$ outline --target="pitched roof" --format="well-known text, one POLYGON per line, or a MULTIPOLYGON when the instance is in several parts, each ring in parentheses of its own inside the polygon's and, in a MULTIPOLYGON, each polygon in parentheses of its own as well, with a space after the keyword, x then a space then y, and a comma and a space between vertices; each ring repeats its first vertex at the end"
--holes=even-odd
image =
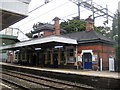
POLYGON ((54 31, 54 26, 50 24, 46 24, 39 26, 36 30, 32 31, 33 34, 46 30, 50 31, 54 31))
POLYGON ((112 40, 111 39, 104 36, 98 33, 94 30, 90 30, 92 31, 84 31, 78 32, 67 34, 65 36, 75 39, 79 42, 77 43, 82 43, 95 42, 101 42, 99 41, 106 43, 115 44, 116 42, 112 40))
MULTIPOLYGON (((46 23, 46 24, 39 26, 36 30, 32 31, 33 34, 43 31, 54 31, 55 29, 54 25, 46 23)), ((62 33, 66 33, 66 31, 62 29, 61 30, 62 33)))

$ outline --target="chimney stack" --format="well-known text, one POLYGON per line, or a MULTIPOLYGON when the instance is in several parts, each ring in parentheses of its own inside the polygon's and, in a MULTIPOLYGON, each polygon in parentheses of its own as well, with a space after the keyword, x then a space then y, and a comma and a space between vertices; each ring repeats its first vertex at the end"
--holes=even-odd
POLYGON ((86 31, 89 31, 94 30, 94 21, 91 17, 90 15, 85 21, 86 21, 86 31))
POLYGON ((52 20, 54 21, 55 29, 55 35, 60 35, 60 27, 59 20, 61 20, 57 17, 56 17, 52 20))

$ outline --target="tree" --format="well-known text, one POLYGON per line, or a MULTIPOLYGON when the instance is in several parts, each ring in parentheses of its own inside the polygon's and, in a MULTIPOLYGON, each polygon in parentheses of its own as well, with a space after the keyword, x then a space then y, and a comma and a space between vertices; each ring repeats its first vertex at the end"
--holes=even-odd
MULTIPOLYGON (((41 26, 46 24, 44 23, 38 22, 37 24, 34 24, 32 28, 33 28, 33 31, 36 31, 38 27, 42 27, 41 26)), ((31 31, 28 33, 26 33, 26 37, 27 36, 30 38, 32 38, 33 35, 31 31)))
POLYGON ((99 27, 95 27, 95 30, 99 33, 100 33, 104 36, 112 39, 111 36, 111 31, 110 27, 98 26, 99 27))
POLYGON ((32 38, 32 33, 31 32, 24 34, 30 38, 32 38))
POLYGON ((112 26, 112 30, 110 27, 98 26, 100 27, 95 27, 97 31, 103 35, 116 41, 118 41, 118 14, 117 12, 114 16, 112 26))
POLYGON ((117 15, 118 19, 118 37, 119 35, 118 40, 118 44, 117 53, 118 53, 117 56, 118 66, 118 70, 120 73, 120 12, 118 12, 118 17, 117 15))
POLYGON ((118 41, 118 14, 117 12, 114 16, 113 20, 112 27, 111 35, 112 39, 118 41))
POLYGON ((61 22, 60 26, 62 26, 60 27, 68 32, 66 33, 69 33, 81 31, 85 30, 85 20, 81 19, 80 21, 77 17, 73 17, 73 18, 74 19, 63 22, 61 22))
MULTIPOLYGON (((78 17, 74 17, 72 18, 74 19, 63 22, 61 22, 61 28, 67 31, 67 33, 78 32, 80 31, 84 31, 86 26, 85 23, 86 25, 86 23, 84 19, 79 20, 79 18, 78 17)), ((99 33, 100 33, 105 36, 109 38, 111 37, 111 31, 110 27, 98 26, 100 27, 95 27, 95 30, 99 33)))
POLYGON ((105 26, 106 27, 102 26, 96 27, 96 30, 103 35, 114 40, 118 41, 118 14, 117 12, 114 16, 112 25, 112 29, 109 27, 107 27, 105 26))

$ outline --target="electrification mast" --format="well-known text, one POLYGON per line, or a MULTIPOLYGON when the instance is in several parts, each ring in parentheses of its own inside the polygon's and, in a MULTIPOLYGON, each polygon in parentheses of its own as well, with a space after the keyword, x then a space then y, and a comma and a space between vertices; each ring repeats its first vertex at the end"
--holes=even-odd
POLYGON ((97 4, 91 0, 68 0, 74 3, 78 6, 78 15, 80 19, 80 6, 88 10, 93 12, 93 16, 92 14, 93 18, 93 20, 94 20, 99 17, 104 17, 105 15, 106 21, 103 22, 108 24, 108 19, 111 18, 113 19, 113 15, 111 15, 112 13, 108 11, 108 9, 107 4, 105 8, 104 8, 101 6, 97 4), (111 13, 111 14, 110 15, 110 13, 111 13))

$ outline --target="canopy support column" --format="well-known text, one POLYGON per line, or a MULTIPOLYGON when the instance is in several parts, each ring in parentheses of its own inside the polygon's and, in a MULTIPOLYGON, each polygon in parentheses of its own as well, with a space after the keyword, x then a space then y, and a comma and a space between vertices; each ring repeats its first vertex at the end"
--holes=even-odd
POLYGON ((51 51, 51 56, 50 54, 51 58, 51 64, 53 64, 53 48, 51 51))

